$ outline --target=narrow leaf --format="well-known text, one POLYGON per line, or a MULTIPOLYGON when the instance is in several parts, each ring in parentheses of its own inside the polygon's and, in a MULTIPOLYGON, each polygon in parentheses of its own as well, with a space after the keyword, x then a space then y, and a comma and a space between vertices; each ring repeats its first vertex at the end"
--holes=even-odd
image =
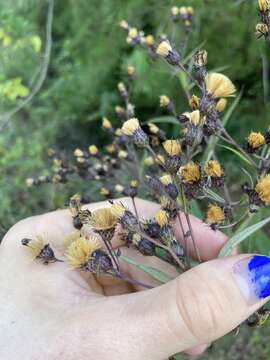
POLYGON ((174 117, 172 116, 160 116, 162 117, 158 117, 150 119, 149 122, 154 123, 169 123, 173 124, 180 125, 179 121, 174 117))
POLYGON ((139 263, 134 260, 122 255, 121 255, 120 259, 131 265, 132 265, 143 271, 154 278, 154 279, 159 281, 162 283, 166 283, 173 279, 168 275, 160 270, 156 269, 156 268, 144 265, 139 263))
POLYGON ((232 152, 245 162, 249 164, 250 165, 252 165, 248 158, 247 158, 237 150, 229 146, 225 145, 219 145, 217 146, 222 147, 232 152))
POLYGON ((233 248, 240 244, 240 243, 260 229, 264 226, 270 221, 270 217, 268 217, 268 218, 246 228, 238 233, 237 233, 230 239, 229 240, 221 250, 219 254, 219 257, 224 257, 230 254, 233 248))

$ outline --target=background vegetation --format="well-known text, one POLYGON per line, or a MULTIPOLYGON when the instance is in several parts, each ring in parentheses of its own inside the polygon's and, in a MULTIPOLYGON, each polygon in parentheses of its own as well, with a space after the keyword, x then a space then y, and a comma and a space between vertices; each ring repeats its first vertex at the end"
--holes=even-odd
MULTIPOLYGON (((115 122, 114 108, 119 100, 115 90, 128 64, 134 65, 138 74, 133 96, 139 118, 145 120, 158 113, 159 94, 168 94, 175 102, 179 111, 186 111, 186 102, 178 78, 169 75, 163 64, 152 62, 142 50, 128 46, 125 41, 125 34, 118 26, 118 22, 123 18, 133 25, 155 35, 170 31, 171 23, 169 16, 171 6, 192 5, 195 9, 195 30, 190 39, 189 51, 202 43, 209 53, 209 69, 223 69, 243 93, 242 100, 228 123, 228 129, 238 141, 243 141, 251 129, 264 129, 270 124, 269 79, 269 52, 263 40, 255 40, 254 27, 258 21, 257 10, 257 1, 243 0, 186 0, 127 0, 59 0, 55 3, 52 26, 52 48, 48 50, 48 2, 44 0, 0 0, 0 186, 1 201, 0 208, 0 229, 1 233, 21 218, 63 206, 70 195, 81 189, 87 190, 94 201, 99 197, 77 179, 69 185, 47 185, 39 189, 26 189, 25 178, 41 174, 46 175, 48 167, 47 150, 52 146, 71 154, 75 148, 87 146, 92 143, 103 144, 108 141, 100 129, 100 119, 105 115, 115 122), (29 102, 19 111, 15 111, 28 96, 35 91, 37 84, 42 78, 42 74, 46 76, 41 88, 29 102)), ((223 154, 220 149, 222 158, 237 187, 241 181, 231 154, 223 154)), ((262 354, 261 359, 266 359, 268 350, 263 337, 254 332, 252 337, 248 340, 251 347, 259 348, 262 354)), ((261 233, 255 249, 266 252, 270 249, 266 235, 261 233)), ((242 359, 261 358, 250 350, 242 359)), ((225 350, 222 346, 218 356, 222 357, 225 350)), ((170 124, 172 135, 176 130, 170 124)), ((258 334, 269 335, 266 330, 258 334)), ((210 353, 205 358, 214 359, 210 353)))

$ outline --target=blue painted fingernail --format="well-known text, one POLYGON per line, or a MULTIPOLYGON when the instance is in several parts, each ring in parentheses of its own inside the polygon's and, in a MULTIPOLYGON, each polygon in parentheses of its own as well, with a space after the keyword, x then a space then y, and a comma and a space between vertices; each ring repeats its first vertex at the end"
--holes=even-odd
POLYGON ((238 262, 234 267, 234 272, 241 291, 246 296, 249 301, 254 302, 259 300, 257 299, 262 299, 267 298, 270 294, 270 257, 258 255, 256 255, 251 258, 245 259, 238 262))

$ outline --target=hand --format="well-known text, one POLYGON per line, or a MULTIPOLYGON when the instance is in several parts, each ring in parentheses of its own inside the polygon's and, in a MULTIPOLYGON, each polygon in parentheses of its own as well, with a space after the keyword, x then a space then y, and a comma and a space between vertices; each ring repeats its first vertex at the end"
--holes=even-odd
MULTIPOLYGON (((135 292, 131 285, 109 277, 96 277, 90 274, 72 270, 64 263, 57 262, 46 266, 37 261, 29 260, 26 248, 21 245, 21 238, 32 238, 36 235, 43 235, 48 239, 58 258, 64 258, 63 236, 73 231, 72 220, 68 210, 62 210, 22 220, 8 232, 0 247, 1 324, 0 329, 0 358, 7 360, 42 360, 53 359, 70 360, 99 359, 160 360, 180 351, 187 351, 192 354, 198 354, 206 348, 207 344, 229 332, 265 303, 266 299, 258 299, 262 294, 256 286, 251 287, 247 267, 251 256, 240 255, 214 261, 227 238, 221 233, 213 231, 199 220, 192 217, 193 228, 202 259, 206 262, 178 276, 172 267, 153 257, 144 257, 135 250, 122 248, 122 253, 143 263, 158 267, 177 278, 167 284, 148 290, 135 292)), ((123 263, 120 268, 130 277, 155 286, 159 285, 143 272, 123 263)), ((157 211, 157 205, 136 198, 138 210, 141 216, 151 216, 157 211)), ((90 205, 89 209, 106 206, 105 202, 90 205)), ((182 241, 180 229, 176 225, 175 230, 178 238, 182 241)), ((194 256, 192 244, 188 243, 189 255, 194 256)), ((127 198, 122 201, 132 210, 132 205, 127 198)), ((263 276, 269 268, 268 258, 261 257, 267 264, 263 276)), ((114 246, 119 246, 119 240, 115 238, 114 246)))

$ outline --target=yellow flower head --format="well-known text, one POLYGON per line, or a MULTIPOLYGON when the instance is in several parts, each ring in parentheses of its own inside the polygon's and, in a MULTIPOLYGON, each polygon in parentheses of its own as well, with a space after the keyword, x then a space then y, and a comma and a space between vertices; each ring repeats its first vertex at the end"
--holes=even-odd
POLYGON ((258 3, 260 11, 261 11, 265 12, 270 10, 270 1, 268 0, 258 0, 258 3))
POLYGON ((177 6, 173 6, 171 9, 171 13, 173 16, 177 16, 179 13, 179 8, 177 6))
POLYGON ((256 149, 265 144, 265 139, 263 135, 259 132, 251 132, 247 139, 248 143, 248 144, 251 148, 255 150, 256 149))
POLYGON ((120 150, 118 154, 118 158, 122 159, 126 159, 128 157, 128 153, 126 151, 122 150, 120 150))
POLYGON ((139 34, 137 29, 135 28, 130 28, 129 32, 128 33, 128 37, 132 39, 136 38, 138 35, 139 34))
POLYGON ((228 77, 222 74, 218 73, 211 73, 206 76, 205 81, 207 92, 213 96, 215 98, 224 98, 234 96, 234 95, 236 91, 235 87, 231 81, 228 77))
POLYGON ((126 210, 124 206, 120 203, 113 203, 111 207, 111 211, 114 216, 118 219, 121 219, 124 215, 126 210))
POLYGON ((220 177, 223 175, 223 171, 221 166, 219 162, 216 160, 210 160, 206 162, 204 166, 204 171, 207 176, 214 177, 220 177))
POLYGON ((150 166, 154 165, 154 160, 152 156, 148 156, 150 157, 146 157, 144 160, 144 165, 146 166, 150 166))
POLYGON ((109 154, 114 154, 116 152, 116 148, 114 144, 110 144, 106 146, 106 149, 109 154))
POLYGON ((107 230, 115 228, 115 227, 117 223, 117 217, 112 213, 111 208, 102 208, 96 210, 91 213, 90 224, 95 230, 107 230))
POLYGON ((195 95, 192 95, 190 99, 189 100, 189 106, 190 106, 192 110, 196 110, 199 109, 200 105, 200 98, 195 95))
POLYGON ((192 160, 185 165, 179 168, 179 175, 180 175, 184 183, 191 184, 195 184, 193 183, 199 182, 200 178, 201 178, 200 169, 199 165, 195 163, 192 160))
POLYGON ((103 116, 102 123, 102 128, 106 130, 110 130, 112 127, 112 125, 108 118, 104 117, 103 116))
POLYGON ((67 261, 71 267, 76 268, 80 268, 90 260, 94 252, 100 249, 100 245, 96 237, 90 237, 89 240, 83 237, 80 238, 72 242, 68 248, 66 253, 66 257, 67 261))
POLYGON ((158 133, 160 130, 158 126, 157 126, 153 123, 148 123, 150 133, 154 134, 158 134, 158 133))
POLYGON ((127 72, 129 76, 133 76, 135 74, 135 70, 134 66, 130 65, 128 65, 127 72))
POLYGON ((187 7, 185 6, 181 6, 179 9, 179 13, 182 15, 187 15, 187 7))
POLYGON ((129 28, 129 25, 126 20, 122 20, 119 24, 120 27, 126 30, 129 28))
POLYGON ((125 109, 122 107, 117 105, 116 107, 115 105, 115 111, 117 115, 121 115, 125 113, 125 109))
POLYGON ((154 37, 151 35, 147 35, 145 38, 145 43, 149 46, 153 46, 155 42, 154 37))
POLYGON ((118 83, 118 90, 121 92, 126 92, 126 88, 123 82, 119 82, 121 83, 118 83))
POLYGON ((65 236, 63 241, 64 243, 65 248, 67 248, 75 241, 80 238, 80 231, 76 230, 70 233, 65 236))
POLYGON ((163 211, 162 209, 158 211, 155 216, 155 219, 157 223, 160 227, 165 227, 163 226, 168 225, 169 221, 169 217, 168 213, 164 210, 163 211))
POLYGON ((177 156, 181 154, 182 152, 182 150, 180 142, 177 140, 167 140, 162 144, 164 149, 168 155, 173 156, 177 156))
POLYGON ((195 14, 194 13, 194 11, 193 7, 189 6, 185 9, 187 9, 187 13, 191 15, 195 14))
POLYGON ((140 185, 139 184, 138 180, 133 180, 130 182, 130 186, 134 188, 136 188, 140 185))
POLYGON ((81 149, 77 148, 76 148, 73 153, 75 157, 83 157, 84 155, 83 151, 81 149))
POLYGON ((124 191, 124 187, 120 184, 116 184, 118 185, 115 185, 115 191, 121 193, 124 191))
POLYGON ((173 181, 171 175, 167 174, 164 175, 159 178, 159 179, 161 183, 165 186, 169 186, 168 185, 173 183, 173 181))
POLYGON ((185 116, 188 117, 191 123, 196 126, 200 125, 201 121, 201 115, 199 110, 196 110, 190 113, 184 113, 185 116))
POLYGON ((270 205, 270 174, 268 174, 266 175, 261 177, 258 181, 256 185, 255 190, 259 197, 265 204, 266 205, 270 205))
POLYGON ((208 208, 206 222, 211 225, 213 224, 217 224, 222 223, 225 219, 225 214, 223 209, 217 205, 213 204, 210 204, 208 208))
POLYGON ((172 48, 169 42, 167 41, 162 41, 158 46, 156 50, 156 53, 162 57, 166 58, 172 50, 172 48))
POLYGON ((263 34, 265 35, 269 32, 269 28, 268 28, 267 24, 262 23, 258 23, 256 26, 256 33, 259 35, 263 34))
POLYGON ((221 113, 222 112, 224 111, 227 105, 227 100, 223 98, 219 99, 219 100, 216 105, 216 110, 221 113))
POLYGON ((91 156, 92 155, 94 156, 97 155, 99 151, 97 147, 95 146, 97 145, 90 145, 88 148, 88 150, 91 156))
POLYGON ((139 122, 137 118, 132 118, 128 120, 123 124, 123 125, 121 129, 122 133, 125 135, 129 136, 133 136, 136 130, 137 130, 141 127, 140 126, 139 122))
POLYGON ((164 95, 161 95, 160 98, 160 107, 165 108, 163 107, 167 107, 170 103, 171 102, 168 96, 164 95))
POLYGON ((32 258, 35 259, 41 254, 41 252, 46 244, 44 238, 40 235, 38 235, 34 238, 36 239, 29 239, 29 242, 27 243, 27 247, 29 251, 32 258))
POLYGON ((35 181, 34 178, 27 178, 25 182, 26 182, 26 186, 28 187, 32 187, 33 186, 35 181))

